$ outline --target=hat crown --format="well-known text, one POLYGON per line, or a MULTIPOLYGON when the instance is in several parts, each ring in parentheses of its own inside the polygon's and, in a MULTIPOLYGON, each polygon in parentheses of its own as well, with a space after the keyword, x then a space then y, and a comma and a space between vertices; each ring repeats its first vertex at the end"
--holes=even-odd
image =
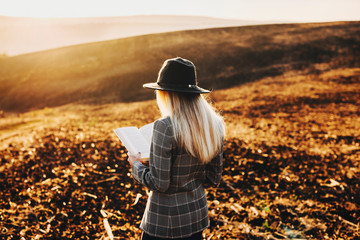
POLYGON ((209 93, 210 91, 202 88, 197 85, 197 79, 196 68, 194 64, 190 61, 186 59, 180 57, 176 57, 165 61, 160 70, 158 75, 157 82, 153 83, 147 83, 143 85, 143 87, 156 90, 169 91, 175 92, 190 93, 198 94, 205 93, 209 93))
POLYGON ((194 64, 191 61, 178 57, 177 58, 169 59, 165 61, 160 71, 158 76, 157 83, 161 86, 169 86, 186 87, 190 85, 193 86, 197 85, 196 73, 196 69, 194 64))

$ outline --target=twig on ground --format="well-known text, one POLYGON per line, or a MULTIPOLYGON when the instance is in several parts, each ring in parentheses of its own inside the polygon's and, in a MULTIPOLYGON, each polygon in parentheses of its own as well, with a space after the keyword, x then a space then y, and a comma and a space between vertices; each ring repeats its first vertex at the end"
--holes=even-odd
POLYGON ((355 224, 345 219, 340 216, 339 215, 339 219, 345 223, 356 229, 356 231, 359 231, 359 224, 355 224))
POLYGON ((120 178, 118 176, 115 176, 105 179, 97 181, 95 182, 97 183, 101 183, 105 182, 118 180, 120 178))
POLYGON ((115 239, 114 238, 111 228, 107 219, 106 217, 103 221, 104 222, 104 226, 108 235, 110 239, 111 240, 115 239))
POLYGON ((136 198, 133 204, 132 203, 133 206, 137 204, 139 200, 142 196, 142 194, 138 193, 136 196, 136 198))
POLYGON ((86 192, 84 192, 83 195, 91 197, 95 199, 97 199, 97 196, 86 192))

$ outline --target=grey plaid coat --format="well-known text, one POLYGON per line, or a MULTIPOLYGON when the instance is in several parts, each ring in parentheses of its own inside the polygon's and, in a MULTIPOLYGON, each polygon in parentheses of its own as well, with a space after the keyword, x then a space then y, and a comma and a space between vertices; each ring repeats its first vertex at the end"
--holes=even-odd
POLYGON ((174 137, 173 128, 169 117, 155 121, 154 126, 150 157, 149 167, 144 165, 140 162, 134 162, 132 169, 132 177, 147 187, 150 191, 146 207, 140 227, 143 231, 152 236, 164 238, 184 238, 201 231, 209 226, 207 199, 203 185, 205 183, 217 185, 221 181, 222 163, 223 155, 222 150, 211 162, 206 165, 202 164, 199 160, 193 157, 183 149, 179 149, 176 145, 174 137))

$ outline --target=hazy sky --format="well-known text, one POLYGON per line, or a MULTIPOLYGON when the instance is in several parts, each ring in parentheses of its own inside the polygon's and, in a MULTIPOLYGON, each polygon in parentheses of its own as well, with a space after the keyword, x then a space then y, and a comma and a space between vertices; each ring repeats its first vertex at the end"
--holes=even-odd
POLYGON ((270 20, 293 21, 327 21, 350 20, 360 20, 360 0, 180 0, 103 0, 0 0, 0 15, 9 16, 40 17, 91 17, 114 16, 143 15, 161 14, 172 15, 189 15, 206 16, 222 18, 231 18, 249 20, 270 20))

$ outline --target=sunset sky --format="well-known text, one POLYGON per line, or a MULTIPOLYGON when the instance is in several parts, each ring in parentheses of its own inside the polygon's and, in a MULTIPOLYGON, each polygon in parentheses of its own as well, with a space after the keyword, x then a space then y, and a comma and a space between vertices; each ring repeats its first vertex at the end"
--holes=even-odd
POLYGON ((93 17, 116 16, 143 15, 153 15, 157 14, 166 15, 184 15, 207 16, 221 18, 228 18, 248 20, 271 20, 308 22, 309 21, 328 21, 351 20, 360 20, 360 0, 221 0, 184 0, 180 1, 162 0, 129 0, 125 1, 121 0, 0 0, 0 15, 5 16, 39 17, 43 18, 52 17, 93 17))

